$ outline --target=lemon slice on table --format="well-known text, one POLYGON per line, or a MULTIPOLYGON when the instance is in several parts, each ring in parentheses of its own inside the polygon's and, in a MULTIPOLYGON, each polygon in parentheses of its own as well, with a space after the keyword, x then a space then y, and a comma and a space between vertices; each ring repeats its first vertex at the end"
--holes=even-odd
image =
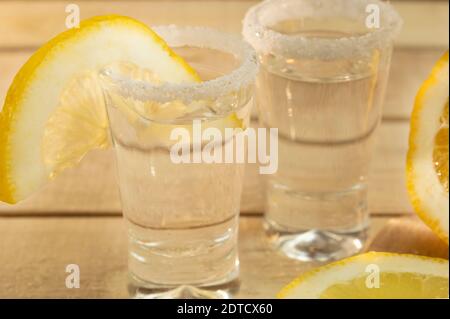
POLYGON ((449 96, 448 92, 449 86, 449 57, 447 52, 436 64, 429 77, 424 83, 417 94, 411 120, 408 155, 407 156, 407 186, 412 203, 417 213, 426 224, 440 237, 448 244, 449 232, 449 96))
POLYGON ((50 178, 65 168, 75 165, 90 149, 108 146, 109 142, 107 118, 101 93, 96 76, 98 69, 113 63, 126 62, 150 71, 161 82, 181 83, 196 82, 200 80, 195 71, 172 51, 153 31, 143 24, 131 18, 114 15, 91 18, 81 23, 80 28, 69 30, 57 36, 42 47, 31 57, 19 71, 9 89, 0 117, 0 201, 15 203, 25 198, 34 192, 50 178))
POLYGON ((278 298, 309 298, 354 299, 376 299, 443 298, 448 298, 449 292, 449 265, 447 260, 412 255, 370 252, 326 265, 315 269, 302 275, 287 286, 278 294, 278 298))

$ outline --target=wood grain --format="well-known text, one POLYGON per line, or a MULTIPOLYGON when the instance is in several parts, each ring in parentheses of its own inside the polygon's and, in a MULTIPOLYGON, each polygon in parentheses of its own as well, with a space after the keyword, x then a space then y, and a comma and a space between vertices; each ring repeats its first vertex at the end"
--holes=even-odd
MULTIPOLYGON (((127 255, 126 234, 120 212, 120 202, 115 177, 112 151, 94 151, 86 157, 78 167, 68 170, 29 199, 16 206, 0 205, 0 298, 127 298, 127 255), (81 289, 67 289, 65 285, 65 267, 73 262, 81 267, 81 289)), ((448 246, 443 243, 418 219, 406 214, 412 212, 404 185, 404 159, 407 147, 408 120, 415 93, 435 61, 448 46, 448 1, 407 1, 393 1, 406 22, 393 56, 391 74, 379 137, 370 175, 370 209, 374 212, 367 250, 398 252, 448 258, 448 246)), ((249 298, 272 298, 278 290, 297 276, 318 265, 295 262, 273 252, 266 242, 261 225, 261 215, 264 201, 262 181, 255 165, 248 165, 243 196, 239 247, 241 263, 241 287, 236 297, 249 298)), ((35 49, 64 28, 65 6, 69 2, 54 0, 50 1, 0 1, 0 100, 3 100, 12 77, 35 49)), ((244 12, 257 1, 170 1, 80 1, 82 18, 113 12, 132 16, 150 24, 206 25, 230 32, 239 33, 244 12)))
MULTIPOLYGON (((232 32, 241 32, 241 20, 248 9, 258 1, 119 1, 85 1, 78 3, 82 19, 97 15, 115 13, 132 16, 150 25, 165 24, 196 25, 209 26, 232 32)), ((31 2, 15 1, 0 2, 0 30, 7 31, 0 33, 0 47, 16 48, 21 47, 36 47, 47 41, 51 37, 64 30, 64 24, 66 16, 65 7, 70 2, 60 1, 35 1, 31 2)), ((399 46, 407 46, 448 47, 448 2, 442 1, 401 1, 393 3, 404 20, 404 27, 397 41, 399 46)))
POLYGON ((432 257, 443 258, 448 259, 449 251, 448 245, 444 242, 427 227, 417 216, 399 218, 388 220, 376 235, 370 244, 368 249, 375 251, 381 251, 414 254, 432 257))
MULTIPOLYGON (((392 69, 383 116, 385 121, 381 126, 379 144, 375 154, 371 172, 370 199, 371 210, 378 213, 392 213, 412 211, 404 187, 404 160, 408 127, 407 123, 415 93, 432 66, 444 49, 418 46, 421 48, 408 48, 400 47, 395 50, 392 63, 392 69)), ((28 200, 14 207, 0 204, 0 213, 23 213, 36 212, 42 214, 77 213, 91 213, 120 214, 120 204, 114 174, 114 166, 109 153, 94 152, 85 159, 80 166, 65 173, 28 200)), ((12 31, 0 33, 0 99, 4 98, 8 86, 16 72, 33 51, 27 48, 41 44, 39 39, 50 37, 52 30, 57 33, 65 3, 56 1, 48 2, 43 1, 35 3, 0 2, 0 29, 12 31), (42 19, 43 15, 49 18, 42 19)), ((252 2, 217 2, 211 1, 200 3, 193 1, 184 2, 182 12, 174 9, 180 4, 175 1, 167 2, 148 2, 108 3, 107 7, 103 2, 82 2, 82 11, 86 16, 102 13, 105 7, 117 10, 124 10, 125 14, 136 14, 146 22, 164 23, 164 18, 179 24, 195 24, 208 25, 230 31, 238 32, 240 28, 240 17, 252 2)), ((241 211, 260 213, 263 209, 264 200, 262 182, 255 165, 248 165, 241 211)), ((399 4, 414 7, 416 16, 423 3, 406 3, 399 4)), ((434 21, 437 29, 440 25, 441 21, 437 17, 434 21)))
MULTIPOLYGON (((394 53, 390 83, 388 89, 384 114, 384 121, 381 126, 379 142, 374 157, 374 161, 372 166, 370 196, 371 209, 376 212, 387 213, 392 213, 411 211, 404 185, 404 159, 407 147, 408 119, 415 93, 437 58, 441 55, 441 50, 431 49, 398 49, 394 53)), ((26 212, 35 211, 40 213, 83 212, 93 213, 97 212, 120 213, 120 206, 118 192, 114 175, 114 164, 109 153, 101 152, 95 152, 87 156, 79 167, 68 171, 47 186, 30 199, 14 207, 0 204, 0 212, 26 212)), ((243 196, 242 207, 243 212, 259 212, 263 210, 264 197, 261 177, 257 172, 257 165, 248 165, 243 196)), ((28 58, 30 52, 0 52, 0 97, 6 96, 6 89, 20 65, 28 58)))
MULTIPOLYGON (((44 214, 79 213, 117 214, 121 212, 119 195, 115 175, 115 166, 112 151, 92 151, 77 167, 67 170, 28 199, 14 206, 0 204, 0 214, 24 214, 33 213, 44 214)), ((408 212, 412 211, 406 191, 404 174, 409 124, 401 122, 384 122, 379 129, 379 137, 371 169, 369 187, 369 203, 371 211, 375 213, 391 214, 408 212)), ((263 180, 255 164, 249 164, 247 167, 241 208, 241 212, 252 213, 261 213, 264 208, 264 201, 263 180)))
POLYGON ((447 49, 425 48, 396 48, 393 52, 390 72, 383 113, 383 118, 389 120, 408 120, 412 111, 415 97, 421 85, 428 77, 434 65, 447 49))
MULTIPOLYGON (((445 49, 427 48, 398 48, 393 52, 389 84, 387 89, 383 117, 388 120, 407 120, 411 112, 415 96, 422 82, 428 77, 430 70, 443 53, 445 49)), ((32 50, 4 51, 0 50, 0 110, 1 110, 7 90, 14 76, 23 64, 33 52, 32 50)))
MULTIPOLYGON (((127 298, 127 255, 126 234, 123 221, 118 217, 47 217, 43 218, 17 217, 0 217, 0 298, 127 298), (67 264, 77 264, 80 268, 81 287, 77 289, 69 289, 65 288, 66 268, 67 264)), ((293 261, 272 251, 265 240, 260 217, 242 217, 240 224, 240 235, 239 249, 241 265, 241 287, 236 297, 245 298, 273 298, 282 287, 303 272, 317 265, 293 261)), ((386 218, 375 218, 373 222, 372 237, 383 225, 386 218)))

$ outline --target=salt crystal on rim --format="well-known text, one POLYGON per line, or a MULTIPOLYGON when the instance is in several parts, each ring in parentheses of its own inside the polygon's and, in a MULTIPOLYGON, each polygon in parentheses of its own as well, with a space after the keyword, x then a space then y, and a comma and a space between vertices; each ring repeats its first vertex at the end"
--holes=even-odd
POLYGON ((247 13, 243 21, 243 36, 259 53, 281 55, 286 57, 313 58, 327 60, 364 56, 373 49, 380 48, 389 43, 399 32, 403 23, 401 18, 392 6, 388 3, 377 0, 266 0, 252 7, 247 13), (308 36, 283 34, 269 28, 280 21, 307 17, 318 17, 323 18, 341 16, 360 21, 368 16, 366 9, 370 5, 377 5, 380 10, 380 28, 371 29, 371 31, 360 35, 331 39, 308 36))
POLYGON ((224 33, 210 28, 202 27, 182 27, 171 25, 167 26, 157 26, 152 29, 165 40, 169 46, 174 47, 182 46, 186 45, 220 50, 232 54, 240 60, 240 65, 230 73, 214 79, 198 83, 182 83, 178 84, 164 83, 160 85, 153 85, 150 83, 126 77, 109 68, 105 68, 100 72, 102 76, 107 77, 123 95, 143 101, 149 100, 163 103, 178 100, 188 103, 197 100, 213 99, 238 91, 242 88, 253 83, 255 77, 258 70, 258 64, 254 50, 238 36, 224 33))

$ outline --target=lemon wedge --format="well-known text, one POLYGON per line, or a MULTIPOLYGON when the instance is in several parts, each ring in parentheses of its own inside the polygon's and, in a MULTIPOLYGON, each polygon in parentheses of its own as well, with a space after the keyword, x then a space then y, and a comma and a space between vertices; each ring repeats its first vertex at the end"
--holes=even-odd
POLYGON ((448 52, 437 62, 428 79, 424 82, 417 95, 411 119, 409 142, 409 148, 407 158, 407 187, 413 205, 417 213, 428 226, 448 244, 449 232, 449 112, 449 98, 448 94, 449 80, 449 58, 448 52))
POLYGON ((412 255, 370 252, 326 265, 315 269, 302 275, 287 286, 278 294, 278 298, 309 298, 354 299, 375 299, 448 298, 449 292, 449 265, 447 260, 412 255))
POLYGON ((153 31, 143 24, 131 18, 113 15, 90 18, 80 24, 80 28, 69 30, 60 34, 44 45, 28 60, 15 77, 9 89, 0 117, 0 201, 15 203, 27 197, 34 192, 51 177, 56 175, 62 170, 78 163, 90 149, 109 146, 108 125, 102 94, 98 84, 97 73, 100 68, 113 63, 126 62, 137 66, 141 69, 146 70, 161 82, 180 83, 198 82, 199 78, 193 69, 172 51, 153 31))

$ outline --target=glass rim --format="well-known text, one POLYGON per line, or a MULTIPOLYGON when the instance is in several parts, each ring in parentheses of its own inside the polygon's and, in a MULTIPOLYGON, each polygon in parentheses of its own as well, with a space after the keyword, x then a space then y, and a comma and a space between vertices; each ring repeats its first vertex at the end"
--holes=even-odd
POLYGON ((116 84, 119 88, 120 92, 138 100, 145 101, 149 100, 162 103, 178 100, 186 102, 191 102, 196 100, 216 98, 222 96, 246 86, 252 84, 257 73, 259 64, 257 60, 255 51, 250 45, 243 40, 241 36, 227 33, 208 27, 186 26, 166 25, 168 26, 155 26, 151 28, 171 47, 177 47, 185 45, 190 45, 195 47, 215 49, 231 54, 239 59, 239 65, 230 72, 226 74, 213 79, 194 83, 169 83, 165 82, 157 85, 128 77, 118 73, 108 66, 99 71, 101 77, 106 77, 110 83, 116 84))
MULTIPOLYGON (((403 20, 395 9, 390 3, 377 0, 266 0, 248 9, 243 21, 243 36, 253 47, 258 53, 269 54, 277 54, 289 57, 317 58, 327 60, 349 57, 360 55, 365 56, 370 49, 380 48, 394 39, 399 32, 403 24, 403 20), (366 9, 368 5, 376 5, 380 8, 381 20, 380 27, 361 34, 331 39, 311 36, 283 34, 272 29, 268 23, 263 21, 261 16, 264 10, 271 6, 285 7, 289 4, 300 5, 305 2, 317 11, 324 10, 330 12, 334 12, 334 16, 354 16, 363 12, 367 15, 366 9), (356 3, 359 8, 354 8, 356 3)), ((292 18, 301 17, 301 13, 296 10, 290 10, 287 14, 292 18)), ((270 16, 273 20, 273 9, 270 16)))

